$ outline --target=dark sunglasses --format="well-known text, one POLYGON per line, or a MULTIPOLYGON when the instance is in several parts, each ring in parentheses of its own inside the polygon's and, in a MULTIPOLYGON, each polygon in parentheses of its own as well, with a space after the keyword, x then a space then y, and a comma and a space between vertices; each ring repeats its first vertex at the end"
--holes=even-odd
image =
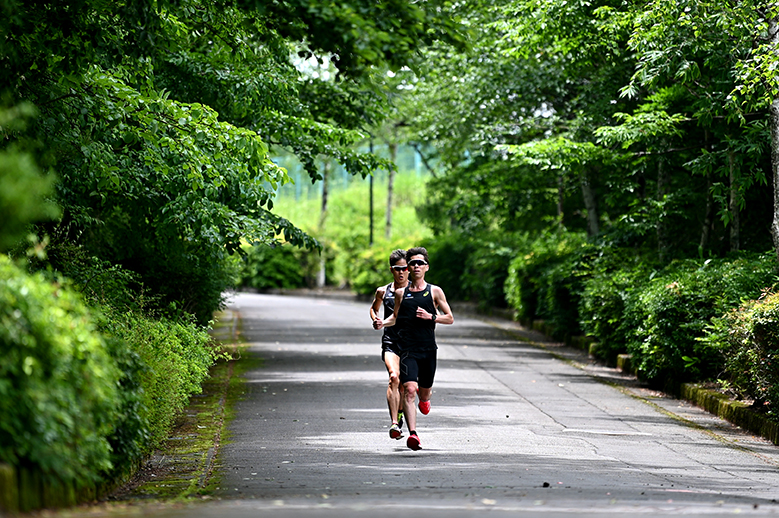
POLYGON ((422 260, 412 260, 410 261, 409 261, 408 265, 413 267, 414 266, 423 266, 428 264, 426 261, 422 260))
POLYGON ((408 268, 407 266, 403 266, 397 265, 399 266, 391 266, 392 270, 393 270, 396 272, 403 272, 408 270, 408 268))

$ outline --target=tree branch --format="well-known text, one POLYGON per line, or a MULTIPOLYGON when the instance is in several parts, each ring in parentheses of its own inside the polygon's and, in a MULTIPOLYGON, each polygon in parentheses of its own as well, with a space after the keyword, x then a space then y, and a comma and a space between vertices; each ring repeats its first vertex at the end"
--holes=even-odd
POLYGON ((427 158, 421 151, 418 144, 412 143, 413 148, 419 155, 425 167, 431 174, 433 178, 437 178, 437 174, 430 165, 427 158))

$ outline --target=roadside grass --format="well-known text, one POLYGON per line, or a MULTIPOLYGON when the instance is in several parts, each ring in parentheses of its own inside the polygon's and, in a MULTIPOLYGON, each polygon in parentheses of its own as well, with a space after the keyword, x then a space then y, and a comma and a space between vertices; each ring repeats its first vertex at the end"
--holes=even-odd
POLYGON ((202 385, 203 393, 193 395, 187 407, 177 416, 174 427, 164 444, 147 461, 132 480, 109 496, 110 505, 119 506, 141 504, 175 504, 210 499, 220 485, 219 447, 229 441, 227 426, 234 415, 233 407, 245 392, 242 374, 261 365, 261 360, 255 360, 242 353, 248 347, 241 341, 240 322, 234 313, 227 311, 219 314, 211 334, 220 345, 226 357, 211 367, 208 379, 202 385))

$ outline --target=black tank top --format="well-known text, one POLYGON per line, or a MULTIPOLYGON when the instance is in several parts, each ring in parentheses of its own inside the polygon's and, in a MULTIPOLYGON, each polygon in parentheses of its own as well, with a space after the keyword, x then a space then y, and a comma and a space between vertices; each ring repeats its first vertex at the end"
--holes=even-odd
POLYGON ((416 317, 417 308, 420 307, 435 315, 436 311, 432 291, 433 285, 427 283, 423 290, 417 292, 409 291, 408 286, 404 292, 403 299, 398 312, 398 323, 401 346, 404 350, 419 351, 438 349, 435 339, 435 321, 423 319, 416 317))
MULTIPOLYGON (((390 283, 385 287, 385 291, 383 299, 384 317, 386 319, 394 313, 395 301, 395 291, 393 287, 394 283, 390 283)), ((399 329, 397 324, 394 326, 383 328, 384 332, 382 336, 382 343, 394 344, 398 344, 400 340, 398 334, 399 329)))

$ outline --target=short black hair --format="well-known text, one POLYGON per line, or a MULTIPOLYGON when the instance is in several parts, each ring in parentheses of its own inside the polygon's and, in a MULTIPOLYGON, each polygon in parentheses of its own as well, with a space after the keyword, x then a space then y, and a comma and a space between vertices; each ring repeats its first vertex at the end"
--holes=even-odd
POLYGON ((406 261, 407 255, 406 250, 401 249, 397 249, 392 252, 389 257, 389 262, 390 266, 392 266, 402 259, 406 261))
POLYGON ((415 247, 409 249, 406 253, 406 259, 413 257, 415 255, 423 255, 426 262, 429 263, 428 252, 424 247, 415 247))

